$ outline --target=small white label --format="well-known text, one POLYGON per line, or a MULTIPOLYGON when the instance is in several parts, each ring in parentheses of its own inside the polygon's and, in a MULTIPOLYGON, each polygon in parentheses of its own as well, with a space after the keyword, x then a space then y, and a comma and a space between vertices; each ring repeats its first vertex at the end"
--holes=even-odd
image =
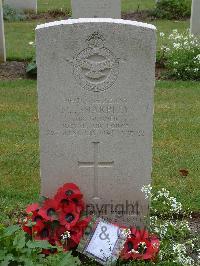
POLYGON ((112 257, 113 250, 118 240, 119 236, 119 232, 120 228, 114 225, 106 223, 102 221, 100 221, 89 244, 86 250, 86 252, 87 252, 98 258, 104 262, 105 262, 109 261, 112 257))

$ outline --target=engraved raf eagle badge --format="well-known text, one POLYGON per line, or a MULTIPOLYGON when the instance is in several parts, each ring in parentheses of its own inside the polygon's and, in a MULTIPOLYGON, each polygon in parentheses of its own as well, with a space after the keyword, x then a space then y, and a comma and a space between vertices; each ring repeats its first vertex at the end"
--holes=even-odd
POLYGON ((73 73, 77 81, 81 87, 89 91, 96 92, 101 92, 106 90, 114 84, 118 76, 119 72, 119 61, 108 48, 105 47, 105 38, 99 32, 95 32, 88 37, 87 42, 88 47, 80 52, 73 60, 73 73))

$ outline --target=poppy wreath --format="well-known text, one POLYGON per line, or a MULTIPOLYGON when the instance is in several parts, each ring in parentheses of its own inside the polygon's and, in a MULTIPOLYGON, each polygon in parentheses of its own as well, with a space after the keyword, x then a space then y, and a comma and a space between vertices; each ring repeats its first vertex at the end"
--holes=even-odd
MULTIPOLYGON (((79 188, 75 184, 71 183, 68 183, 59 188, 56 194, 53 199, 46 198, 41 204, 35 203, 27 207, 26 210, 27 217, 22 225, 23 230, 35 240, 46 240, 53 246, 61 246, 66 251, 70 250, 78 245, 82 237, 84 232, 88 225, 91 220, 91 217, 83 217, 82 215, 85 208, 85 205, 83 200, 83 196, 79 188)), ((44 254, 49 254, 52 252, 49 250, 44 250, 44 254)), ((56 249, 51 250, 55 251, 56 249)))
MULTIPOLYGON (((46 240, 53 246, 58 246, 62 247, 64 251, 68 251, 78 246, 82 237, 83 237, 85 231, 92 219, 92 217, 83 216, 83 212, 85 209, 85 204, 83 200, 83 195, 77 185, 72 183, 68 183, 59 188, 53 199, 45 198, 41 204, 36 203, 29 205, 26 209, 27 216, 22 225, 23 230, 35 240, 46 240)), ((120 256, 121 260, 146 260, 155 261, 159 251, 160 243, 158 237, 150 234, 147 230, 144 229, 140 230, 134 227, 129 229, 122 227, 127 229, 129 233, 126 241, 120 256)), ((50 250, 43 250, 43 254, 47 255, 56 252, 55 248, 50 250)))

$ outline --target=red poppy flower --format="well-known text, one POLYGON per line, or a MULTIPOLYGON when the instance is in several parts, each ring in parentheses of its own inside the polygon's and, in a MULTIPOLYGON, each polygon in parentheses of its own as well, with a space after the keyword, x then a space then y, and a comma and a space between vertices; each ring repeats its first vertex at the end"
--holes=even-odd
POLYGON ((33 203, 35 204, 32 204, 28 206, 27 205, 26 212, 27 214, 34 213, 32 212, 39 211, 40 207, 38 203, 33 203))
POLYGON ((81 239, 83 236, 84 232, 86 229, 88 225, 91 220, 91 217, 87 217, 77 223, 71 230, 70 232, 71 236, 69 240, 69 249, 71 249, 75 247, 79 244, 81 239))
POLYGON ((39 220, 34 224, 32 226, 28 224, 30 221, 26 223, 22 226, 22 228, 24 231, 25 232, 34 237, 36 235, 40 232, 42 231, 45 226, 44 222, 41 220, 39 220))
POLYGON ((68 247, 68 243, 70 236, 70 232, 67 232, 67 230, 65 226, 61 225, 60 225, 55 228, 53 233, 53 237, 52 237, 55 242, 57 246, 61 246, 62 247, 64 251, 68 251, 69 250, 68 247), (69 234, 69 238, 68 236, 69 234))
POLYGON ((52 237, 58 244, 59 245, 63 245, 59 242, 62 240, 62 236, 66 231, 66 230, 65 226, 58 224, 59 225, 55 227, 53 231, 53 235, 52 237))
POLYGON ((28 226, 26 226, 26 224, 22 226, 23 231, 30 235, 32 235, 32 228, 28 226))
POLYGON ((71 201, 75 203, 77 206, 81 207, 82 211, 84 208, 84 204, 83 199, 82 201, 83 196, 79 188, 75 184, 71 183, 66 183, 68 184, 64 184, 60 189, 59 188, 55 196, 55 200, 57 201, 61 204, 61 208, 62 207, 69 204, 71 201))
POLYGON ((58 219, 57 214, 58 213, 56 213, 59 208, 59 204, 56 200, 48 199, 43 203, 43 204, 42 208, 39 210, 38 214, 47 221, 53 221, 58 219))
POLYGON ((37 232, 34 237, 35 240, 45 240, 49 241, 47 240, 51 239, 51 229, 49 225, 48 224, 44 224, 43 222, 43 226, 40 227, 40 231, 37 232))
POLYGON ((159 251, 159 248, 160 244, 159 240, 156 236, 150 235, 149 235, 148 231, 144 230, 139 230, 135 228, 131 228, 131 234, 128 238, 126 242, 121 254, 121 258, 125 260, 138 260, 136 259, 143 260, 154 260, 159 251))
POLYGON ((27 233, 30 235, 32 235, 36 232, 39 231, 42 226, 43 222, 44 222, 43 217, 38 214, 38 208, 35 206, 31 205, 27 207, 27 210, 26 210, 29 215, 25 222, 22 225, 22 229, 27 233), (33 215, 30 215, 31 214, 33 215))
POLYGON ((75 204, 71 202, 71 204, 66 208, 62 211, 59 214, 59 220, 61 225, 65 226, 66 229, 69 230, 74 226, 75 226, 80 217, 80 213, 81 211, 75 204))

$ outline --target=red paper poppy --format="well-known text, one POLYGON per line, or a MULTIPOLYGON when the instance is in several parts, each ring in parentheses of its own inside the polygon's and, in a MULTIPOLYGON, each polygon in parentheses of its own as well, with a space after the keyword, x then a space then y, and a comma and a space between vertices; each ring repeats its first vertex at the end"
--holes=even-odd
POLYGON ((48 240, 48 242, 51 238, 51 229, 49 225, 50 224, 43 224, 43 226, 41 226, 40 231, 37 232, 37 234, 35 234, 34 239, 37 240, 48 240))
POLYGON ((26 212, 27 214, 34 213, 32 212, 39 211, 40 207, 38 203, 33 203, 35 204, 32 204, 28 206, 27 205, 26 212))
POLYGON ((45 226, 44 222, 42 220, 38 220, 36 223, 31 226, 28 225, 28 224, 30 221, 26 223, 22 226, 22 228, 25 232, 34 237, 36 235, 40 232, 42 231, 45 226))
POLYGON ((32 205, 28 206, 26 211, 29 215, 25 222, 22 225, 22 229, 27 233, 30 235, 32 235, 36 232, 41 230, 39 229, 42 227, 44 220, 38 213, 38 209, 35 203, 35 207, 32 205))
POLYGON ((59 214, 59 220, 61 225, 65 226, 66 230, 70 230, 73 226, 75 226, 78 221, 80 217, 80 214, 81 210, 77 208, 77 206, 73 203, 71 201, 71 204, 61 212, 59 214))
POLYGON ((59 245, 61 245, 61 243, 59 242, 62 240, 62 236, 66 231, 66 230, 65 226, 59 224, 59 225, 54 228, 53 237, 53 238, 56 242, 60 243, 59 245))
POLYGON ((70 232, 67 232, 67 230, 65 226, 61 225, 60 225, 55 228, 54 229, 53 235, 53 239, 55 242, 57 246, 61 246, 62 247, 64 251, 68 251, 69 250, 68 247, 68 242, 70 237, 65 237, 69 234, 70 236, 70 232))
POLYGON ((71 230, 70 232, 71 236, 69 240, 69 249, 75 248, 80 242, 80 241, 83 236, 84 232, 86 229, 88 225, 91 220, 91 217, 87 217, 77 223, 71 230))
POLYGON ((70 204, 71 200, 73 202, 83 210, 84 208, 84 204, 83 199, 82 201, 83 196, 79 188, 75 184, 71 183, 66 183, 68 184, 64 184, 60 189, 59 188, 55 196, 55 200, 59 202, 61 207, 65 206, 66 205, 70 204))
POLYGON ((57 212, 59 208, 59 203, 55 200, 51 199, 47 199, 43 204, 42 208, 39 210, 38 214, 42 217, 47 221, 53 221, 58 219, 57 214, 57 212))
POLYGON ((160 244, 159 240, 156 236, 150 235, 149 235, 148 231, 144 230, 139 230, 135 228, 131 228, 131 234, 128 238, 123 249, 121 254, 121 258, 125 260, 154 260, 159 251, 159 248, 160 244))

